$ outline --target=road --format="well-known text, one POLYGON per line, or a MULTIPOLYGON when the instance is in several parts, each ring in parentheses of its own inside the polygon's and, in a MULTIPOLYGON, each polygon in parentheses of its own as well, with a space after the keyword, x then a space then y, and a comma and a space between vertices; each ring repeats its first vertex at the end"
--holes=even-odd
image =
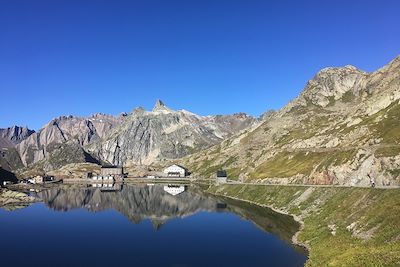
MULTIPOLYGON (((222 185, 241 185, 262 186, 277 186, 298 187, 310 187, 331 188, 373 188, 369 186, 364 186, 356 185, 352 186, 346 185, 323 185, 293 184, 275 184, 255 183, 244 183, 232 180, 229 180, 228 183, 222 185)), ((391 185, 387 186, 376 186, 375 189, 400 189, 400 186, 394 185, 391 185)), ((215 183, 215 179, 203 179, 197 181, 206 181, 210 183, 203 183, 206 184, 210 184, 215 183)), ((196 180, 193 181, 197 182, 196 180)))

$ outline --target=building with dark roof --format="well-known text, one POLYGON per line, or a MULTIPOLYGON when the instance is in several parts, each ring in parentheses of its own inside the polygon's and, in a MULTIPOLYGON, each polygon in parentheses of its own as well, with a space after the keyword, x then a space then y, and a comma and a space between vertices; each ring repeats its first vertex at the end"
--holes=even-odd
POLYGON ((227 177, 228 179, 227 172, 224 170, 219 170, 218 172, 217 170, 216 177, 216 182, 220 184, 221 183, 227 183, 227 177))

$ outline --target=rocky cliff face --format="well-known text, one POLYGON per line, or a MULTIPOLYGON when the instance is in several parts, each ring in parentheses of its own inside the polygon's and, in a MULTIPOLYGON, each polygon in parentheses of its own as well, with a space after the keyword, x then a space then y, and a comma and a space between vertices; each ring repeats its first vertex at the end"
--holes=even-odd
POLYGON ((271 183, 300 183, 325 184, 369 185, 372 178, 378 185, 387 185, 400 184, 400 162, 400 56, 382 68, 372 73, 366 73, 351 66, 323 69, 309 82, 299 96, 278 112, 266 114, 263 118, 263 122, 256 128, 226 140, 219 145, 186 158, 183 163, 198 175, 209 177, 219 168, 227 169, 233 179, 271 183))
MULTIPOLYGON (((152 111, 146 111, 139 107, 129 114, 124 114, 118 117, 102 114, 96 114, 88 118, 69 116, 62 116, 51 121, 40 130, 23 138, 17 138, 18 142, 15 147, 16 151, 12 155, 16 154, 20 158, 19 163, 8 164, 10 170, 18 168, 22 165, 29 169, 34 164, 36 169, 41 169, 46 172, 59 168, 66 164, 84 162, 104 162, 109 164, 124 165, 150 164, 157 160, 178 158, 218 143, 224 139, 256 123, 258 119, 242 114, 219 116, 199 116, 184 110, 178 111, 171 110, 160 101, 158 101, 152 111)), ((3 142, 5 146, 9 146, 14 139, 9 138, 3 142)), ((4 136, 9 136, 10 129, 4 136)))
POLYGON ((54 150, 58 150, 63 148, 62 144, 69 142, 75 144, 82 148, 87 145, 106 136, 113 127, 123 121, 123 117, 118 117, 102 114, 96 114, 88 118, 69 116, 62 116, 51 121, 40 130, 21 142, 16 147, 23 163, 26 166, 36 163, 48 157, 54 150))
POLYGON ((34 133, 34 131, 29 129, 26 127, 13 126, 8 128, 2 129, 0 129, 0 148, 6 147, 10 147, 18 144, 27 138, 32 134, 34 133))
POLYGON ((0 129, 0 167, 8 171, 15 170, 19 168, 23 167, 22 162, 17 150, 16 150, 15 146, 27 138, 35 132, 25 127, 13 126, 5 129, 0 129))
POLYGON ((227 116, 213 116, 205 117, 196 115, 186 111, 173 111, 158 100, 153 110, 149 112, 139 108, 127 116, 125 121, 120 125, 114 129, 112 133, 105 138, 96 142, 92 145, 88 147, 88 151, 98 159, 117 165, 127 165, 150 164, 157 160, 178 158, 220 142, 225 138, 230 136, 234 133, 244 129, 256 122, 255 118, 242 114, 227 116))
POLYGON ((9 171, 13 171, 23 167, 25 165, 23 165, 20 157, 17 151, 14 147, 6 147, 0 149, 0 166, 4 169, 9 171))

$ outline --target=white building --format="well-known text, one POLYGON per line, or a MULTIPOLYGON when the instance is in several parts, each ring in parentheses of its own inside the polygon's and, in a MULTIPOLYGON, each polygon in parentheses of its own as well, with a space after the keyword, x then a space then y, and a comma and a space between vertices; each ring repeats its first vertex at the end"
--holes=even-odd
POLYGON ((167 185, 169 186, 164 186, 164 191, 174 196, 178 195, 184 192, 185 190, 185 186, 181 186, 167 185))
POLYGON ((219 170, 221 171, 217 171, 216 178, 216 182, 219 184, 227 183, 227 178, 228 180, 227 173, 227 172, 223 170, 219 170))
POLYGON ((175 164, 167 168, 163 171, 166 176, 169 177, 186 177, 187 171, 184 167, 175 164))
POLYGON ((34 184, 44 183, 44 178, 41 176, 37 176, 35 177, 27 180, 31 183, 34 184))

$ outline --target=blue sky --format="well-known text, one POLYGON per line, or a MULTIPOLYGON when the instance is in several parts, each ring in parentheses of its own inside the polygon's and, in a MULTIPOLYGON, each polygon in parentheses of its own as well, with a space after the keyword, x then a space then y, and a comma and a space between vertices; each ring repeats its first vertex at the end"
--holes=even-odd
POLYGON ((300 93, 306 83, 320 68, 351 64, 367 71, 372 71, 382 66, 400 54, 400 1, 278 1, 235 0, 135 1, 82 1, 1 0, 0 5, 0 84, 1 94, 0 127, 5 127, 15 124, 37 129, 53 118, 62 115, 88 115, 98 112, 114 114, 131 111, 134 107, 142 106, 150 110, 158 97, 173 109, 186 109, 202 115, 244 112, 257 116, 269 109, 279 109, 300 93))

